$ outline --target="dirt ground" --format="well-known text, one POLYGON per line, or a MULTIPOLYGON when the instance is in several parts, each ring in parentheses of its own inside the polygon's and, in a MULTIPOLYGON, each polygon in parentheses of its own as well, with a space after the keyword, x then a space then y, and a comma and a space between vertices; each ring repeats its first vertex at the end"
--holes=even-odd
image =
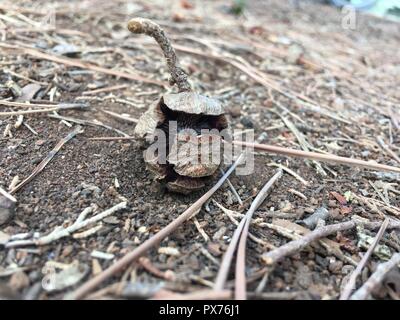
MULTIPOLYGON (((17 90, 33 83, 40 86, 29 99, 33 103, 86 103, 88 108, 57 111, 58 116, 90 121, 98 120, 110 128, 83 123, 84 131, 66 143, 44 170, 14 195, 18 200, 14 216, 0 226, 0 239, 15 236, 28 239, 47 234, 59 226, 70 226, 85 208, 92 206, 98 213, 126 200, 129 206, 104 219, 94 233, 78 239, 69 236, 42 246, 0 247, 0 298, 17 297, 25 299, 60 299, 163 228, 203 194, 218 178, 211 179, 205 190, 186 196, 170 193, 152 179, 144 164, 141 144, 135 140, 113 141, 93 141, 88 138, 116 136, 133 134, 135 124, 110 116, 103 109, 138 119, 150 103, 171 88, 65 64, 34 55, 26 48, 52 56, 88 62, 92 65, 167 83, 168 74, 165 62, 151 38, 130 34, 125 27, 129 18, 136 16, 151 18, 166 29, 177 49, 183 68, 189 72, 191 82, 196 91, 219 98, 225 106, 233 129, 254 129, 259 142, 300 149, 299 139, 287 123, 294 124, 313 151, 325 152, 399 167, 399 146, 400 24, 357 13, 356 30, 344 29, 341 23, 344 16, 338 9, 312 1, 300 2, 300 7, 286 1, 249 1, 242 16, 231 14, 228 1, 93 1, 55 1, 56 30, 39 31, 36 24, 51 9, 47 1, 36 1, 34 6, 24 1, 2 1, 0 5, 0 94, 2 100, 17 101, 17 90), (42 289, 43 267, 52 265, 60 272, 74 264, 86 271, 71 285, 54 292, 42 289), (94 90, 121 85, 118 89, 98 93, 94 90), (5 85, 10 79, 17 88, 11 89, 5 85), (387 145, 386 151, 378 142, 382 140, 387 145), (96 257, 95 250, 108 254, 96 257), (250 70, 257 70, 259 82, 250 70), (241 70, 231 61, 240 62, 241 70)), ((346 280, 367 248, 358 246, 361 236, 354 228, 329 236, 339 246, 340 256, 317 244, 283 260, 270 275, 262 292, 255 292, 265 266, 259 257, 272 245, 278 247, 292 239, 266 224, 277 226, 284 218, 289 235, 295 233, 291 228, 323 206, 328 209, 327 225, 349 220, 355 214, 375 222, 400 214, 399 175, 344 166, 319 163, 326 175, 320 173, 316 164, 305 160, 261 153, 255 155, 255 172, 247 176, 231 175, 230 180, 243 201, 241 206, 226 183, 196 217, 200 227, 209 238, 205 239, 192 219, 164 241, 147 255, 153 267, 173 275, 166 280, 137 263, 99 286, 96 298, 150 298, 160 290, 184 294, 213 286, 223 254, 227 248, 236 226, 214 201, 227 209, 245 214, 257 192, 277 170, 271 163, 283 164, 307 181, 307 186, 288 172, 275 184, 266 200, 254 215, 255 222, 249 230, 259 241, 247 240, 246 270, 249 298, 270 299, 337 299, 346 280)), ((22 181, 76 125, 73 121, 51 118, 52 112, 24 115, 23 124, 15 129, 18 116, 3 116, 1 112, 27 110, 0 104, 0 186, 6 190, 16 176, 22 181)), ((395 283, 385 282, 374 294, 374 298, 398 299, 400 295, 399 270, 395 283)), ((391 255, 400 249, 400 232, 387 230, 380 243, 391 255)), ((374 253, 356 284, 361 285, 385 258, 374 253)), ((362 235, 374 238, 376 231, 363 230, 362 235)), ((233 287, 234 272, 233 268, 226 288, 233 287)))

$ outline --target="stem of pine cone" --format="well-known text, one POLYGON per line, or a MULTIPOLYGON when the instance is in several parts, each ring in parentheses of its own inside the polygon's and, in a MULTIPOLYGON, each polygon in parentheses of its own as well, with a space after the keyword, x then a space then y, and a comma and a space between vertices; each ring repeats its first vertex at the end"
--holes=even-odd
POLYGON ((185 71, 179 66, 179 62, 176 53, 164 31, 159 25, 148 19, 140 18, 133 18, 128 23, 128 28, 132 33, 139 34, 145 34, 154 38, 159 45, 162 50, 167 62, 168 67, 171 75, 172 84, 177 84, 179 92, 191 91, 191 87, 188 81, 188 77, 185 71))

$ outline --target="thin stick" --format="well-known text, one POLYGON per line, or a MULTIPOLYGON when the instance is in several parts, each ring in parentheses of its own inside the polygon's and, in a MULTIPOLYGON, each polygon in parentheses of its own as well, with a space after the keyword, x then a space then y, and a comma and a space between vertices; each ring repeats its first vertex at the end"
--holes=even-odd
POLYGON ((276 249, 266 253, 262 254, 262 260, 268 265, 273 265, 282 259, 297 252, 301 250, 312 242, 325 237, 336 232, 350 229, 356 226, 356 221, 348 221, 340 223, 326 226, 318 228, 309 233, 302 237, 296 240, 291 241, 282 246, 281 246, 276 249))
POLYGON ((70 117, 66 117, 55 114, 49 114, 48 117, 75 123, 83 125, 95 126, 99 126, 116 132, 119 134, 123 135, 124 137, 128 137, 128 134, 120 130, 107 125, 102 123, 103 122, 96 120, 98 119, 91 120, 79 119, 70 117))
MULTIPOLYGON (((241 200, 240 196, 235 188, 231 182, 230 179, 227 179, 227 182, 232 192, 238 201, 239 205, 243 206, 242 198, 241 200)), ((225 174, 224 170, 221 167, 220 172, 223 174, 225 174)))
POLYGON ((13 107, 18 107, 29 108, 36 107, 41 108, 56 107, 68 109, 77 108, 84 108, 88 107, 88 105, 83 103, 70 103, 42 104, 36 104, 19 102, 4 100, 0 100, 0 105, 8 106, 13 107))
POLYGON ((17 202, 17 199, 5 190, 4 189, 0 187, 0 194, 1 194, 5 197, 12 201, 13 202, 17 202))
POLYGON ((350 298, 352 300, 363 300, 367 298, 376 287, 379 287, 387 274, 387 273, 400 264, 400 253, 395 253, 390 260, 386 262, 379 265, 376 270, 371 276, 364 284, 364 285, 355 292, 350 298))
POLYGON ((95 95, 101 93, 107 92, 124 89, 128 88, 131 85, 125 84, 121 85, 117 85, 104 88, 96 89, 88 91, 86 91, 82 92, 82 95, 95 95))
POLYGON ((49 108, 43 109, 22 110, 20 111, 0 112, 0 117, 2 116, 6 116, 23 115, 30 114, 45 113, 55 111, 65 110, 70 109, 82 108, 82 105, 78 106, 79 105, 73 105, 69 106, 61 106, 63 107, 55 106, 49 108))
POLYGON ((82 211, 82 212, 73 224, 65 228, 62 226, 57 227, 50 233, 38 239, 28 240, 18 240, 10 242, 6 244, 6 248, 10 248, 24 246, 32 245, 41 246, 46 245, 52 242, 68 236, 80 229, 85 228, 98 222, 109 216, 115 212, 120 210, 126 208, 127 204, 126 202, 122 202, 92 217, 85 219, 86 215, 92 212, 93 208, 89 207, 82 211))
POLYGON ((246 214, 244 218, 246 222, 242 231, 238 248, 236 264, 235 292, 235 300, 244 300, 247 298, 246 293, 246 282, 245 269, 246 245, 249 227, 251 220, 252 216, 256 210, 264 201, 268 194, 269 190, 272 186, 282 175, 282 171, 280 168, 275 175, 269 180, 259 193, 253 202, 250 208, 246 214))
POLYGON ((266 184, 254 200, 250 208, 240 222, 235 231, 233 235, 227 250, 224 255, 217 276, 213 289, 216 291, 220 291, 223 290, 228 274, 232 259, 238 243, 239 238, 246 223, 249 217, 251 218, 254 212, 264 200, 267 192, 273 183, 277 179, 276 175, 270 180, 266 184), (269 182, 274 181, 271 183, 269 182))
MULTIPOLYGON (((237 217, 243 216, 243 215, 237 212, 232 211, 228 209, 227 209, 217 202, 218 201, 213 200, 213 201, 227 216, 231 221, 231 222, 237 226, 239 225, 239 222, 235 219, 235 215, 237 217)), ((271 249, 272 249, 276 248, 271 244, 260 239, 253 235, 254 234, 249 233, 249 239, 250 239, 256 243, 260 244, 271 249)))
POLYGON ((24 121, 23 124, 25 127, 35 135, 39 135, 38 134, 29 124, 24 121))
POLYGON ((16 77, 27 81, 33 83, 41 85, 45 85, 46 86, 50 84, 46 82, 40 82, 24 76, 14 72, 10 70, 4 69, 3 68, 3 72, 6 73, 7 73, 16 77))
POLYGON ((297 101, 301 103, 306 107, 322 114, 333 119, 340 121, 347 124, 352 124, 349 121, 338 116, 334 113, 328 110, 324 110, 315 102, 309 98, 301 94, 293 92, 283 90, 278 83, 276 83, 266 77, 266 75, 260 72, 249 64, 245 64, 243 63, 224 56, 211 53, 208 53, 195 49, 180 45, 175 45, 176 50, 196 55, 203 57, 210 58, 230 64, 239 70, 246 74, 254 80, 262 85, 267 88, 270 88, 278 92, 288 98, 297 101))
POLYGON ((157 24, 150 20, 142 18, 134 18, 128 22, 128 28, 132 33, 141 34, 145 34, 149 36, 153 37, 160 47, 166 59, 167 63, 172 79, 172 84, 176 84, 180 92, 186 91, 190 91, 191 87, 188 81, 188 77, 184 70, 179 66, 179 62, 174 49, 172 46, 170 41, 161 27, 157 24))
POLYGON ((400 159, 398 155, 388 147, 381 137, 377 137, 376 139, 378 143, 385 152, 395 160, 399 163, 400 163, 400 159))
MULTIPOLYGON (((381 227, 381 222, 371 222, 365 219, 363 219, 357 216, 353 216, 353 220, 336 224, 334 224, 318 228, 308 233, 304 236, 299 239, 291 241, 280 247, 276 249, 263 254, 261 258, 262 258, 267 265, 272 265, 285 257, 297 252, 302 249, 308 245, 312 242, 325 237, 336 232, 346 230, 353 228, 358 224, 363 226, 368 229, 376 229, 381 227)), ((400 229, 400 221, 390 219, 389 224, 387 228, 392 229, 400 229)))
POLYGON ((270 166, 274 166, 280 168, 284 171, 291 175, 298 180, 303 184, 306 186, 309 186, 309 182, 304 179, 299 175, 295 172, 287 167, 281 164, 275 163, 274 162, 267 165, 270 166))
POLYGON ((122 78, 138 81, 146 83, 154 84, 162 87, 166 87, 168 85, 166 83, 141 76, 137 74, 127 73, 116 70, 109 69, 105 68, 80 60, 76 59, 64 58, 54 55, 42 52, 38 50, 31 48, 24 48, 5 44, 1 43, 0 47, 17 50, 25 54, 32 56, 36 58, 42 59, 69 66, 71 66, 94 71, 122 78))
MULTIPOLYGON (((362 167, 364 168, 378 170, 400 173, 400 168, 392 166, 375 163, 371 163, 366 161, 350 158, 338 156, 331 154, 322 154, 315 152, 298 150, 284 147, 275 146, 271 145, 240 141, 241 140, 233 140, 232 143, 238 145, 240 145, 255 149, 257 150, 269 152, 273 154, 289 156, 290 157, 296 157, 315 160, 352 166, 362 167)), ((131 136, 126 137, 99 137, 89 138, 89 140, 105 141, 122 140, 133 140, 137 138, 131 136)), ((229 143, 223 140, 222 140, 225 143, 229 143)))
POLYGON ((29 182, 40 173, 53 158, 62 147, 65 144, 69 141, 79 133, 83 132, 81 126, 78 126, 64 138, 58 142, 56 146, 49 153, 42 161, 33 171, 29 176, 16 186, 10 191, 10 194, 13 194, 19 190, 29 182))
POLYGON ((127 140, 133 140, 136 138, 134 137, 129 136, 125 137, 98 137, 88 138, 88 140, 95 141, 110 141, 127 140))
MULTIPOLYGON (((293 122, 288 119, 277 112, 273 112, 275 113, 279 116, 288 128, 290 130, 291 130, 294 135, 298 141, 301 147, 304 151, 309 151, 313 147, 310 143, 305 137, 298 129, 293 122)), ((327 174, 319 162, 313 161, 314 166, 315 165, 317 172, 324 176, 327 176, 327 174)))
POLYGON ((128 253, 122 258, 96 276, 85 283, 72 293, 71 299, 80 299, 84 297, 92 290, 104 281, 122 270, 128 265, 135 261, 153 247, 159 243, 178 228, 182 224, 201 208, 204 203, 218 190, 233 171, 243 160, 244 155, 241 155, 229 169, 212 188, 201 197, 179 216, 169 224, 153 236, 144 242, 132 251, 128 253))
POLYGON ((375 237, 373 242, 368 249, 359 263, 356 268, 351 275, 340 297, 340 300, 347 300, 355 287, 357 278, 368 261, 373 252, 383 235, 387 228, 389 223, 389 219, 385 219, 385 221, 383 222, 381 227, 375 237))
POLYGON ((259 150, 266 151, 274 154, 290 156, 291 157, 297 157, 328 162, 355 166, 378 170, 396 172, 400 173, 400 168, 392 166, 374 163, 367 162, 362 160, 349 158, 328 154, 322 154, 314 152, 306 151, 299 150, 276 146, 234 140, 233 139, 232 143, 237 145, 241 145, 259 150))
POLYGON ((138 121, 137 119, 129 117, 130 116, 124 116, 114 112, 108 110, 104 110, 102 109, 101 111, 114 117, 118 119, 133 123, 137 123, 138 121))

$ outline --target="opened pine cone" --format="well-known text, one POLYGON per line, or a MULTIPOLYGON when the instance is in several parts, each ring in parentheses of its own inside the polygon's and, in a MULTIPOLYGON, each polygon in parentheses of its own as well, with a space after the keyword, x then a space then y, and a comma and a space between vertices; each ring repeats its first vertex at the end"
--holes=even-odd
POLYGON ((149 108, 140 118, 135 129, 135 134, 141 138, 145 138, 149 143, 154 143, 159 134, 164 134, 166 150, 165 154, 154 148, 154 144, 148 147, 143 154, 147 169, 155 176, 156 180, 164 182, 169 190, 185 194, 198 190, 204 187, 207 178, 214 175, 221 163, 221 155, 222 139, 229 137, 227 133, 228 125, 223 106, 218 100, 192 92, 185 72, 179 66, 175 52, 164 32, 158 25, 148 19, 134 18, 128 24, 128 29, 135 33, 143 33, 153 37, 159 44, 166 58, 171 76, 171 83, 178 86, 179 93, 168 93, 163 95, 149 107, 149 108), (172 130, 171 125, 177 126, 172 130), (209 130, 205 134, 203 130, 209 130), (217 159, 214 155, 219 155, 217 159))

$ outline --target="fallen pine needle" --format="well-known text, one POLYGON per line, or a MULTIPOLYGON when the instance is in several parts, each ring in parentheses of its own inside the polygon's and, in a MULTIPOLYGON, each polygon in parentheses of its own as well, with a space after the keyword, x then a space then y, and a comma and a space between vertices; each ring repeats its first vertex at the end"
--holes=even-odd
POLYGON ((30 114, 45 113, 54 111, 58 111, 70 109, 82 108, 82 105, 77 105, 79 104, 74 105, 72 104, 70 105, 56 106, 52 106, 48 108, 40 109, 22 110, 16 111, 0 112, 0 116, 6 116, 23 115, 30 114))
POLYGON ((1 194, 13 202, 17 202, 17 199, 5 190, 4 189, 0 187, 0 194, 1 194))
POLYGON ((202 207, 203 204, 218 190, 233 171, 242 161, 244 156, 242 154, 229 169, 212 188, 201 197, 179 216, 153 236, 144 242, 132 251, 128 253, 122 258, 106 269, 85 283, 73 292, 69 297, 72 299, 81 299, 87 295, 92 290, 104 281, 122 270, 131 263, 135 261, 150 249, 158 244, 187 220, 202 207))
POLYGON ((339 116, 333 112, 329 110, 325 110, 318 106, 316 102, 305 96, 301 94, 285 90, 277 83, 267 77, 267 75, 261 72, 252 66, 248 63, 243 63, 243 61, 238 61, 230 57, 217 54, 203 52, 203 51, 191 48, 186 46, 175 44, 174 47, 176 50, 196 55, 203 57, 214 59, 222 62, 230 64, 234 67, 248 75, 251 78, 265 87, 269 89, 270 88, 276 91, 290 99, 294 100, 300 103, 309 109, 322 114, 326 116, 342 122, 347 124, 351 124, 351 122, 339 116))
POLYGON ((340 295, 340 300, 347 300, 351 294, 352 290, 354 289, 356 284, 356 280, 358 276, 361 272, 370 257, 384 234, 389 223, 389 219, 386 219, 382 224, 382 225, 375 237, 373 242, 368 249, 359 263, 356 268, 351 275, 345 287, 342 292, 341 297, 340 295))
POLYGON ((76 123, 82 125, 94 126, 98 126, 106 128, 106 129, 114 131, 126 137, 129 135, 120 130, 107 125, 96 119, 90 120, 79 119, 70 117, 66 117, 55 114, 49 114, 48 117, 61 120, 66 120, 64 121, 76 123))
MULTIPOLYGON (((243 204, 243 202, 235 188, 231 182, 230 179, 227 179, 227 182, 232 192, 238 201, 239 205, 242 206, 243 204)), ((226 174, 225 173, 221 168, 220 171, 222 174, 226 174)))
POLYGON ((390 260, 386 262, 379 265, 376 270, 371 276, 350 298, 352 300, 363 300, 367 298, 375 288, 381 285, 387 273, 400 264, 400 253, 395 253, 390 260))
POLYGON ((82 127, 78 126, 64 138, 57 143, 57 144, 42 161, 33 171, 29 176, 16 186, 10 191, 10 194, 13 194, 19 190, 29 182, 41 172, 63 146, 65 144, 78 134, 82 132, 83 132, 82 127))
POLYGON ((287 167, 281 164, 275 163, 271 163, 267 165, 270 166, 274 166, 280 168, 284 171, 291 175, 298 180, 303 184, 306 186, 309 186, 309 182, 304 179, 299 175, 295 172, 287 167))
MULTIPOLYGON (((369 169, 385 171, 394 172, 400 173, 400 168, 392 166, 369 162, 357 159, 350 158, 338 156, 331 154, 323 154, 309 151, 305 151, 283 147, 275 146, 271 145, 240 141, 241 140, 233 140, 232 143, 238 145, 240 145, 259 150, 272 153, 272 154, 283 155, 290 157, 297 157, 307 159, 316 160, 324 162, 333 163, 352 166, 361 167, 369 169)), ((97 137, 89 138, 89 140, 98 141, 108 141, 129 140, 133 140, 137 138, 130 136, 126 136, 124 137, 97 137)), ((222 140, 226 143, 226 141, 222 140)))
POLYGON ((398 155, 389 148, 389 146, 387 146, 381 137, 378 137, 376 138, 378 143, 385 152, 395 160, 399 163, 400 163, 400 159, 398 155))
POLYGON ((168 281, 173 281, 175 280, 175 276, 173 272, 169 270, 165 271, 162 271, 156 267, 152 264, 149 258, 145 257, 140 257, 138 261, 139 263, 145 270, 159 278, 164 279, 168 281))
POLYGON ((82 92, 82 95, 96 95, 100 93, 108 92, 117 90, 129 88, 130 85, 126 84, 122 84, 124 85, 117 85, 104 88, 96 89, 88 91, 86 91, 82 92))
POLYGON ((9 45, 4 44, 0 44, 0 46, 5 48, 17 50, 25 54, 29 55, 33 57, 50 61, 57 63, 89 70, 115 76, 118 77, 141 82, 153 84, 163 87, 167 87, 166 83, 141 76, 137 74, 127 73, 116 70, 109 69, 105 68, 80 60, 60 57, 56 55, 45 53, 35 49, 31 48, 25 48, 9 45))
POLYGON ((89 140, 94 141, 110 141, 127 140, 133 140, 136 138, 134 137, 129 136, 125 136, 123 137, 95 137, 89 138, 89 140))
POLYGON ((122 115, 111 111, 102 109, 101 111, 114 117, 118 119, 123 120, 129 122, 137 123, 138 121, 137 119, 127 116, 122 115))
POLYGON ((268 195, 269 190, 272 186, 282 175, 282 169, 279 169, 275 175, 271 178, 258 194, 244 218, 246 221, 239 242, 237 255, 236 266, 235 291, 235 300, 244 300, 247 298, 246 291, 245 258, 246 254, 246 245, 249 227, 251 220, 252 216, 256 210, 262 203, 268 195))
POLYGON ((4 100, 0 100, 0 105, 2 105, 12 107, 17 107, 30 108, 34 107, 41 108, 47 108, 56 107, 69 109, 74 108, 87 108, 88 106, 87 104, 79 103, 68 103, 48 104, 36 104, 29 103, 19 102, 4 100))
POLYGON ((348 158, 329 154, 322 154, 314 152, 293 149, 270 145, 247 142, 235 140, 231 143, 238 145, 240 145, 280 155, 284 155, 292 157, 297 157, 309 159, 335 163, 355 166, 378 170, 396 172, 400 173, 400 168, 392 166, 369 162, 357 159, 348 158))
MULTIPOLYGON (((245 225, 247 225, 251 222, 251 218, 254 212, 261 204, 264 201, 268 191, 275 181, 281 176, 282 172, 280 169, 265 185, 254 200, 250 208, 240 222, 238 226, 233 235, 228 248, 223 257, 220 268, 218 272, 216 280, 213 289, 216 291, 220 291, 224 289, 225 283, 227 279, 229 270, 232 260, 235 251, 239 240, 245 225)), ((238 280, 242 283, 242 277, 238 280)), ((243 275, 240 273, 239 277, 243 275)))

